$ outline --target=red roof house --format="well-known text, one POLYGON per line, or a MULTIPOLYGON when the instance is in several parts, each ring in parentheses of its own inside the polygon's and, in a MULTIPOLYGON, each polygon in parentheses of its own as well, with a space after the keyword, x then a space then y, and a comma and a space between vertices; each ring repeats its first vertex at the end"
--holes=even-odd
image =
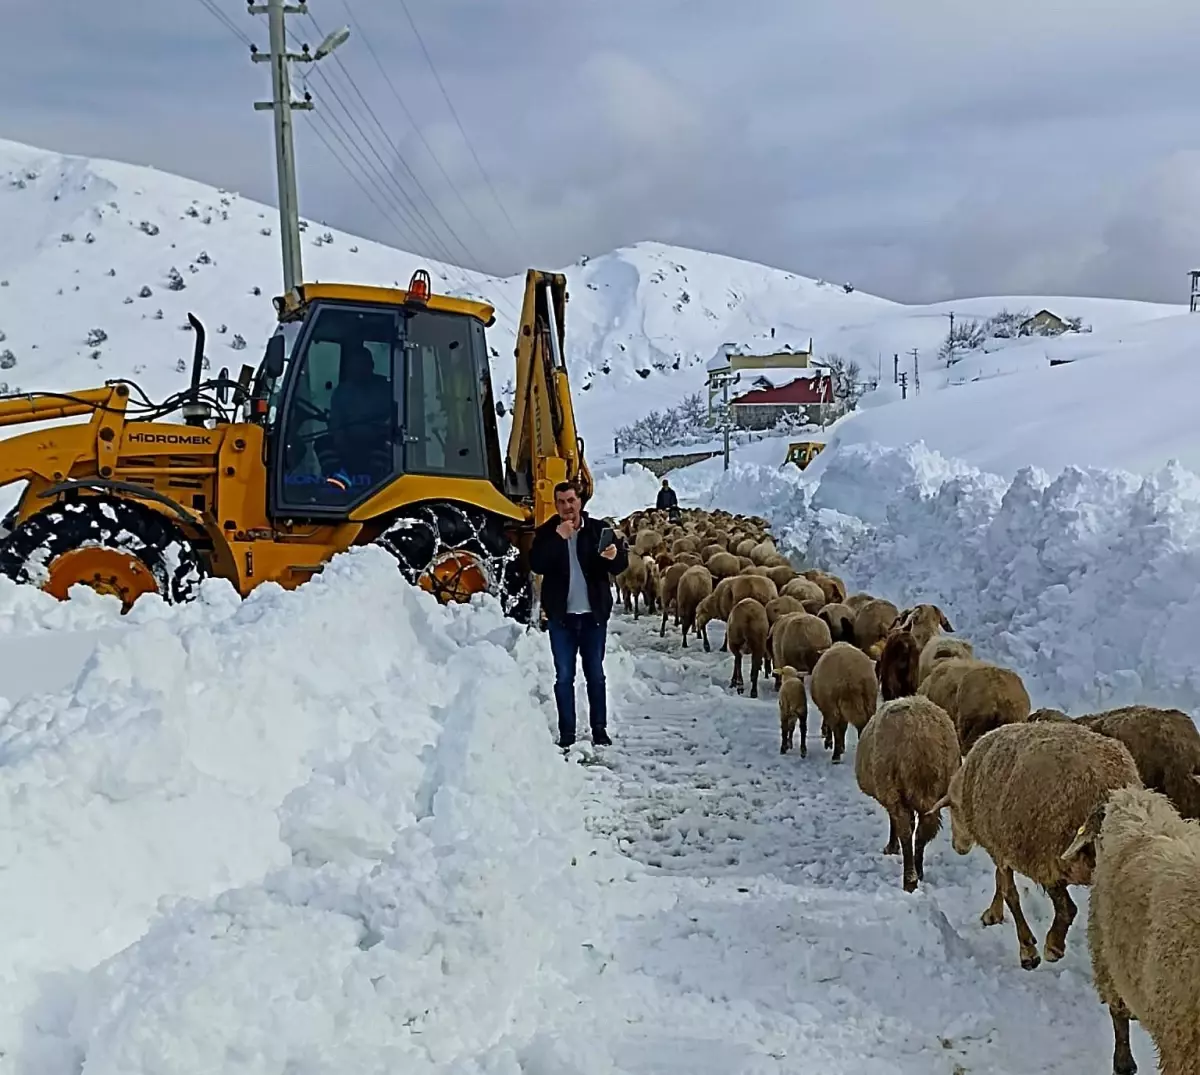
POLYGON ((782 385, 773 386, 763 378, 761 387, 756 387, 730 401, 731 405, 739 407, 750 406, 793 407, 834 403, 834 398, 832 377, 821 370, 813 370, 809 375, 797 377, 782 385))

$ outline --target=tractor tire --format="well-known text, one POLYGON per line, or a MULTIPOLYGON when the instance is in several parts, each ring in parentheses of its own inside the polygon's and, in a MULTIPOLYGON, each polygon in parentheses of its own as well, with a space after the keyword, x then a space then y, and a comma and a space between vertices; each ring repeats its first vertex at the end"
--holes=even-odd
POLYGON ((406 580, 433 594, 442 603, 467 601, 473 593, 488 592, 499 600, 505 614, 521 623, 529 623, 532 603, 531 577, 521 564, 518 551, 507 538, 499 521, 480 510, 453 503, 445 502, 420 506, 392 522, 375 541, 396 559, 406 580))
POLYGON ((0 542, 0 572, 19 583, 34 585, 65 601, 71 586, 78 583, 121 598, 124 612, 144 593, 157 593, 166 603, 180 603, 193 597, 207 572, 193 544, 166 517, 127 498, 103 496, 74 496, 40 511, 19 525, 0 542))

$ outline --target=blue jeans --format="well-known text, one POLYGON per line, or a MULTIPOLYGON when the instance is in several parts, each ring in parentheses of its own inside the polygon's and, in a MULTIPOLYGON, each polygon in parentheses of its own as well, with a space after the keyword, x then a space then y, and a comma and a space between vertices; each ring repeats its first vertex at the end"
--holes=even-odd
POLYGON ((559 719, 560 741, 565 744, 573 741, 576 733, 575 676, 577 657, 581 662, 586 683, 592 732, 606 731, 606 683, 603 663, 606 637, 606 624, 589 614, 567 614, 562 621, 548 623, 548 631, 556 675, 554 693, 559 719))

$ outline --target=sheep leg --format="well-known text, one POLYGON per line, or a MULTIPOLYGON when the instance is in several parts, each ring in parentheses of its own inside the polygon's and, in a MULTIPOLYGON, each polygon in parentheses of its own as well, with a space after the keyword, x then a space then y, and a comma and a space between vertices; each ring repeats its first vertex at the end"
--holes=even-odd
POLYGON ((900 844, 898 831, 895 819, 893 815, 889 812, 889 827, 888 842, 882 852, 885 855, 896 855, 900 854, 900 844))
POLYGON ((807 757, 806 731, 807 713, 797 714, 796 721, 798 724, 800 732, 800 748, 799 753, 802 758, 807 757))
POLYGON ((845 748, 846 726, 844 722, 836 726, 833 731, 834 743, 834 749, 831 761, 836 764, 841 762, 845 748))
POLYGON ((794 715, 789 715, 781 714, 780 725, 781 723, 781 741, 780 754, 786 754, 792 745, 795 720, 794 715))
POLYGON ((913 833, 916 819, 913 811, 902 807, 893 813, 889 812, 895 830, 899 833, 903 863, 903 888, 905 892, 912 892, 916 890, 918 883, 913 843, 913 833))
POLYGON ((668 616, 668 610, 667 603, 664 602, 662 610, 662 620, 660 630, 660 637, 665 638, 668 616))
POLYGON ((700 629, 699 633, 702 639, 703 645, 704 652, 711 652, 711 648, 707 632, 707 627, 706 625, 700 629))
POLYGON ((917 880, 924 882, 923 861, 925 847, 936 835, 940 827, 940 815, 933 815, 919 814, 917 822, 915 848, 915 863, 917 880))
POLYGON ((681 625, 682 629, 682 647, 687 648, 688 643, 687 641, 690 623, 686 618, 681 625))
POLYGON ((772 676, 772 657, 769 653, 764 652, 761 663, 762 663, 763 673, 766 676, 772 676))
POLYGON ((822 718, 821 732, 824 748, 828 750, 833 746, 833 733, 824 715, 822 718))
POLYGON ((751 654, 751 687, 750 698, 758 698, 758 681, 762 666, 762 654, 756 650, 751 654))
POLYGON ((1065 956, 1066 937, 1078 909, 1070 897, 1066 883, 1060 883, 1047 888, 1047 893, 1053 904, 1055 912, 1054 919, 1046 937, 1043 952, 1046 962, 1057 962, 1065 956))
POLYGON ((981 922, 984 927, 1000 924, 1004 922, 1004 883, 1001 869, 996 866, 995 875, 995 884, 992 902, 981 916, 981 922))
POLYGON ((1040 965, 1041 959, 1038 953, 1036 940, 1024 916, 1020 901, 1020 896, 1010 867, 1004 867, 1002 871, 1004 888, 1004 900, 1014 919, 1019 943, 1019 953, 1022 969, 1032 970, 1040 965))
POLYGON ((1119 1007, 1110 1005, 1109 1010, 1114 1032, 1113 1075, 1135 1075, 1138 1069, 1131 1050, 1130 1035, 1130 1015, 1123 1005, 1119 1007))
POLYGON ((741 652, 734 650, 734 660, 733 673, 731 678, 730 687, 737 689, 739 694, 742 693, 742 657, 741 652))
POLYGON ((640 593, 635 591, 633 595, 633 615, 635 622, 639 617, 640 593))

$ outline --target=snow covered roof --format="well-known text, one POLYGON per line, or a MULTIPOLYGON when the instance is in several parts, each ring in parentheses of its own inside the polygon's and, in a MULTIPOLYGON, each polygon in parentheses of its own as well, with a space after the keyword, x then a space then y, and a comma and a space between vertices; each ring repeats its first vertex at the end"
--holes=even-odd
MULTIPOLYGON (((810 353, 811 338, 807 337, 802 340, 781 338, 761 337, 749 341, 729 342, 722 344, 706 364, 706 369, 710 371, 729 368, 731 356, 760 356, 765 357, 779 355, 806 355, 810 353)), ((778 368, 796 368, 782 365, 778 368)))

